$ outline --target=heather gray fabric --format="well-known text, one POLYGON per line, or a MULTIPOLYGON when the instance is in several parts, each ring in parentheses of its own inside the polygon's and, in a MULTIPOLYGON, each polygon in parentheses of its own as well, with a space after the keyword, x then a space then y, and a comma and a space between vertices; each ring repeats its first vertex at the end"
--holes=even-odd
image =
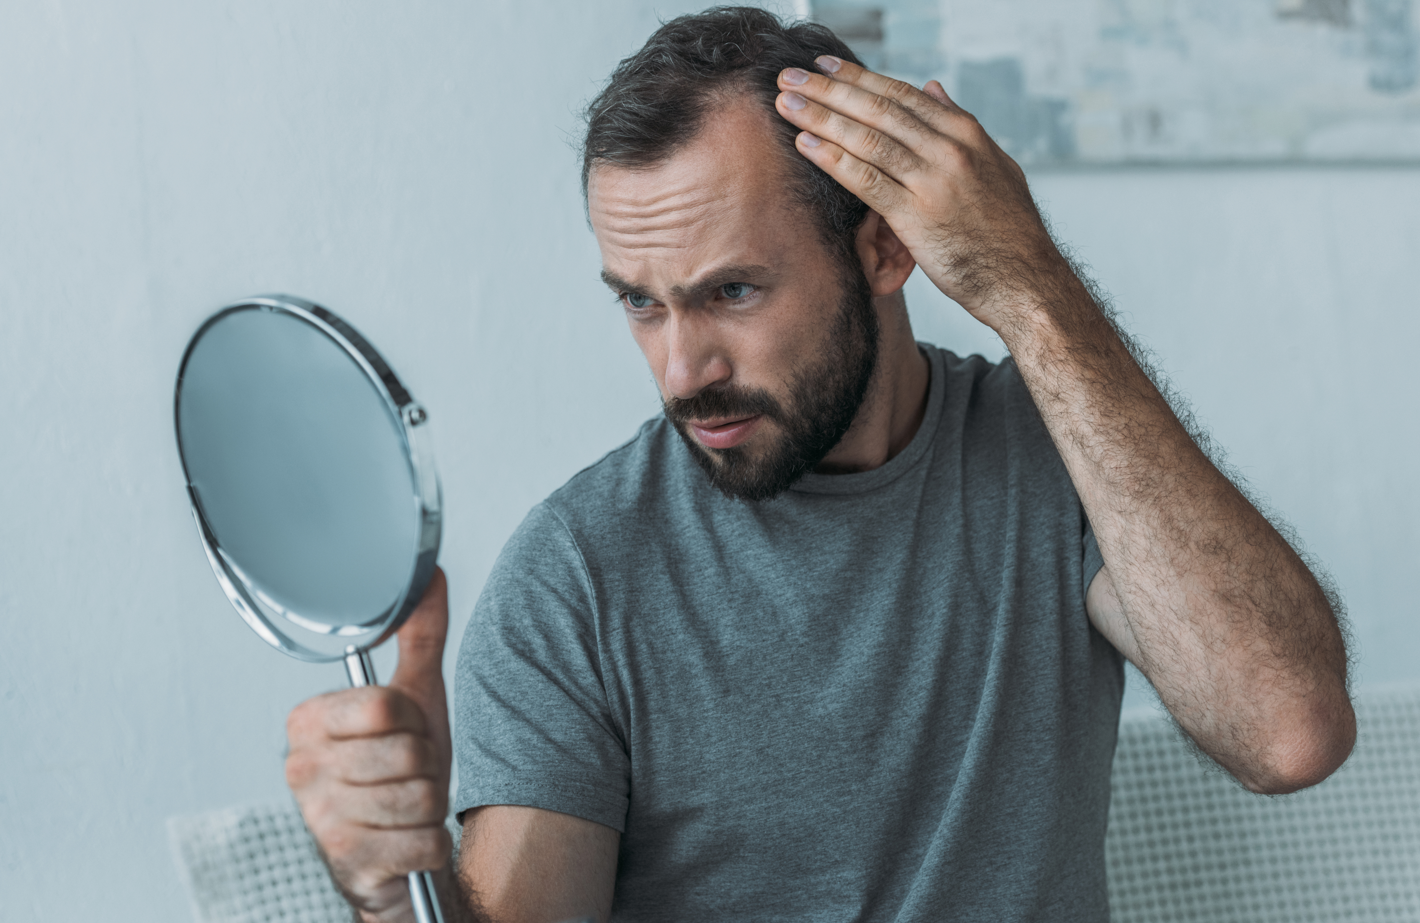
POLYGON ((1086 620, 1083 591, 1102 563, 1077 495, 1011 360, 998 365, 924 346, 933 366, 926 419, 908 448, 879 469, 855 475, 811 475, 781 498, 759 505, 726 500, 710 486, 669 425, 659 418, 534 509, 503 550, 466 631, 457 667, 455 744, 460 780, 455 811, 486 804, 529 805, 576 815, 622 830, 614 921, 1100 921, 1108 918, 1103 846, 1123 676, 1121 657, 1086 620))

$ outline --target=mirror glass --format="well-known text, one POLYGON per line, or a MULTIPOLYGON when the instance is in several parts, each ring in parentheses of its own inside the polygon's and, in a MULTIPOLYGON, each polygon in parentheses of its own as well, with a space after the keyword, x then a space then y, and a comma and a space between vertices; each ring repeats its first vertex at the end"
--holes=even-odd
POLYGON ((417 580, 429 506, 438 506, 423 495, 407 424, 391 390, 416 407, 364 340, 328 312, 309 313, 296 298, 286 303, 237 305, 216 314, 193 338, 180 373, 175 409, 179 446, 194 506, 209 552, 268 613, 311 632, 345 636, 382 629, 395 618, 417 580))

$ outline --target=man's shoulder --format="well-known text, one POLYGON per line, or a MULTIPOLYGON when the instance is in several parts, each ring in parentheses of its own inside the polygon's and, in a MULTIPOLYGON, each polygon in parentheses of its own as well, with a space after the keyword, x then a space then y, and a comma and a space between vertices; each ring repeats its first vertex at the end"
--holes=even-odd
POLYGON ((1022 478, 1036 479, 1048 476, 1062 482, 1068 477, 1057 449, 1014 358, 1008 354, 995 361, 976 354, 961 357, 945 349, 939 349, 945 374, 942 438, 959 440, 959 452, 973 463, 967 466, 973 477, 1001 477, 1016 483, 1022 478))
POLYGON ((542 506, 557 516, 569 528, 612 524, 628 517, 650 514, 669 491, 685 490, 689 465, 678 436, 662 415, 643 422, 632 438, 580 471, 545 499, 542 506))
POLYGON ((632 438, 575 474, 562 486, 532 508, 504 545, 484 595, 510 581, 521 585, 528 580, 556 583, 560 565, 570 569, 562 573, 573 582, 584 579, 589 556, 601 560, 626 554, 646 540, 647 530, 654 530, 671 518, 665 507, 674 492, 695 492, 683 468, 694 463, 685 457, 677 435, 663 417, 645 421, 632 438))
POLYGON ((974 417, 983 417, 996 421, 1023 414, 1028 420, 1036 416, 1036 409, 1013 357, 1007 354, 994 361, 980 354, 959 355, 948 349, 928 343, 921 343, 931 359, 935 353, 934 369, 944 372, 946 398, 942 410, 949 416, 959 416, 968 426, 974 417))
POLYGON ((918 343, 930 355, 935 352, 939 356, 949 382, 968 383, 974 387, 1012 387, 1020 384, 1020 375, 1013 358, 1007 353, 997 360, 992 360, 978 353, 961 355, 945 347, 927 342, 918 343))

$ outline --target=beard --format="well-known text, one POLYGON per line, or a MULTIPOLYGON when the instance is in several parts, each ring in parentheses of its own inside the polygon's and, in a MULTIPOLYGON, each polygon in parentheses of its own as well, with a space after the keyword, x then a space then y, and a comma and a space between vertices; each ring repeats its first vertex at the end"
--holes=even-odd
POLYGON ((712 387, 686 399, 671 398, 665 401, 663 411, 713 485, 729 498, 756 502, 775 498, 816 467, 846 434, 866 397, 878 357, 879 326, 870 287, 861 267, 845 268, 838 308, 819 355, 792 374, 788 407, 764 390, 728 385, 712 387), (688 431, 690 421, 729 417, 744 418, 759 415, 776 424, 781 433, 773 444, 754 454, 739 446, 712 450, 697 442, 688 431))

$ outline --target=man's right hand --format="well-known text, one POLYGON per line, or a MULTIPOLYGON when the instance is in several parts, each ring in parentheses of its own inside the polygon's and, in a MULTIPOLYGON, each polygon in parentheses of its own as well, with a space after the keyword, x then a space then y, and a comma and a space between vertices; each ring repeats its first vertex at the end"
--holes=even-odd
POLYGON ((338 886, 366 919, 391 923, 413 919, 406 879, 410 871, 443 870, 448 865, 453 843, 445 826, 451 759, 450 734, 442 670, 442 657, 448 622, 447 587, 443 571, 437 569, 420 603, 398 633, 399 663, 390 684, 335 691, 306 701, 292 710, 287 723, 289 747, 285 773, 306 823, 322 851, 338 886))

